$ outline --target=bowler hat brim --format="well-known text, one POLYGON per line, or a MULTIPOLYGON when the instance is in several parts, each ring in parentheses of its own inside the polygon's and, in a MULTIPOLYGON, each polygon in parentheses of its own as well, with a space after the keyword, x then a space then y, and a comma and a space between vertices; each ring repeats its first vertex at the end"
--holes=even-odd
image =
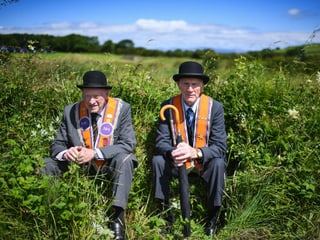
POLYGON ((175 81, 177 81, 181 79, 181 78, 185 78, 189 77, 202 79, 205 85, 206 84, 207 84, 209 80, 209 76, 205 75, 206 74, 192 73, 188 73, 186 74, 177 74, 173 75, 174 82, 175 81))
POLYGON ((107 86, 103 85, 104 86, 100 85, 96 85, 90 84, 92 85, 77 85, 77 87, 81 89, 88 88, 95 88, 108 89, 112 89, 112 86, 108 85, 107 86))

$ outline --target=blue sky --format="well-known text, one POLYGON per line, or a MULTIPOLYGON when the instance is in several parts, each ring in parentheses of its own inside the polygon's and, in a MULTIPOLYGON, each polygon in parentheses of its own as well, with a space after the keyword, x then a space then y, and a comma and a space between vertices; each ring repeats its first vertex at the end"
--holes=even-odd
POLYGON ((315 42, 320 43, 320 0, 187 0, 183 1, 179 0, 144 1, 122 0, 116 1, 104 0, 20 0, 16 3, 13 3, 0 8, 0 34, 20 33, 47 34, 57 36, 63 36, 73 33, 88 36, 97 36, 101 44, 107 40, 118 42, 124 39, 131 39, 137 47, 162 50, 211 48, 217 51, 224 50, 241 52, 271 48, 292 46, 315 42))

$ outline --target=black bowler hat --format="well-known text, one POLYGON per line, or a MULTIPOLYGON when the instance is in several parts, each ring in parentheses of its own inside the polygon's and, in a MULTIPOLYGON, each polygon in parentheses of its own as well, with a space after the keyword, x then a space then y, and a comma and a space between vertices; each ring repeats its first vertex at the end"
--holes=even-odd
POLYGON ((77 85, 77 87, 81 89, 86 88, 99 88, 108 89, 112 89, 112 86, 111 86, 107 84, 107 80, 105 74, 99 71, 89 71, 85 73, 83 77, 83 85, 77 85))
POLYGON ((209 80, 209 76, 208 76, 203 73, 203 69, 202 65, 196 62, 190 61, 189 61, 182 63, 179 67, 179 73, 174 75, 173 76, 174 81, 178 81, 181 78, 186 77, 190 77, 199 78, 203 80, 204 84, 207 84, 209 80))

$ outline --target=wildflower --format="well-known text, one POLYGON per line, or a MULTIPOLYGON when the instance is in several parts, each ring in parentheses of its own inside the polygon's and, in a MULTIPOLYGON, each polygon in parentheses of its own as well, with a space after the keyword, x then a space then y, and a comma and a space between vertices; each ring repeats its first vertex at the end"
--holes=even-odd
POLYGON ((318 83, 319 85, 320 83, 320 72, 319 70, 316 74, 316 80, 318 83))
POLYGON ((31 137, 35 137, 37 134, 38 133, 34 130, 32 130, 31 133, 31 137))
POLYGON ((293 118, 294 119, 298 119, 299 117, 299 112, 297 110, 293 109, 289 109, 288 112, 289 116, 293 118))
POLYGON ((231 139, 231 137, 230 133, 227 133, 227 139, 231 139))
POLYGON ((29 44, 28 47, 28 48, 30 51, 34 51, 35 50, 34 46, 29 44))
POLYGON ((43 129, 40 130, 40 134, 42 137, 46 137, 48 134, 47 130, 43 129))
POLYGON ((180 204, 178 200, 179 199, 173 198, 171 204, 173 208, 179 209, 180 208, 180 204))

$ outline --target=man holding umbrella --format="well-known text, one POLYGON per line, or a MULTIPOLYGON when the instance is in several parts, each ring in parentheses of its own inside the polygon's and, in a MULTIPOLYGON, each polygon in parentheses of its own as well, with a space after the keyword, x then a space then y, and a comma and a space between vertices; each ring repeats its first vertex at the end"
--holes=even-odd
POLYGON ((186 166, 187 172, 196 171, 207 184, 208 206, 208 213, 206 217, 206 226, 205 231, 206 235, 211 236, 215 231, 218 214, 222 203, 222 198, 224 187, 224 180, 226 164, 226 136, 224 118, 224 109, 221 103, 202 93, 204 86, 209 82, 209 77, 203 73, 203 68, 201 64, 191 61, 187 61, 180 65, 178 74, 173 75, 173 79, 177 84, 180 94, 165 101, 161 104, 162 108, 168 104, 179 111, 167 110, 164 118, 160 118, 158 124, 156 141, 155 145, 156 149, 156 154, 152 160, 155 189, 155 198, 160 200, 162 206, 169 206, 170 192, 170 180, 174 177, 181 177, 181 173, 180 168, 186 166), (182 142, 175 142, 179 134, 182 138, 182 142), (180 117, 176 118, 173 115, 178 113, 180 117), (178 123, 176 119, 180 119, 178 123))

